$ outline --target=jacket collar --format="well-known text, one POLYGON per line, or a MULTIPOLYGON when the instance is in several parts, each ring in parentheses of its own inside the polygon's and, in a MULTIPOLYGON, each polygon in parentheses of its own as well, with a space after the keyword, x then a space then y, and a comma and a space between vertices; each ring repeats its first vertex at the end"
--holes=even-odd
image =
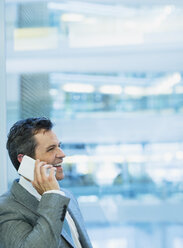
POLYGON ((19 184, 19 179, 16 179, 13 183, 12 187, 11 188, 11 192, 13 195, 16 201, 17 201, 22 205, 29 209, 36 214, 39 203, 39 201, 23 187, 19 184))
POLYGON ((33 186, 32 183, 25 179, 24 177, 20 176, 19 184, 31 194, 35 197, 36 197, 36 199, 40 201, 41 200, 41 196, 36 190, 33 186))

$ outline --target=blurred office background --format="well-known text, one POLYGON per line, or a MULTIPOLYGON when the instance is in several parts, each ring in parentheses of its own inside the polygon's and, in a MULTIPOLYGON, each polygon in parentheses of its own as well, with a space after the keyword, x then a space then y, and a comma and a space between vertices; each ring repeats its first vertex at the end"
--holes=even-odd
MULTIPOLYGON (((55 125, 54 129, 61 141, 67 157, 64 162, 65 178, 61 185, 70 189, 76 196, 81 207, 94 248, 183 248, 183 242, 183 54, 183 1, 131 0, 86 0, 72 1, 60 0, 56 1, 36 0, 5 0, 6 62, 6 113, 6 126, 7 132, 12 124, 21 118, 33 116, 45 116, 51 118, 55 125)), ((7 158, 7 170, 2 172, 6 178, 8 187, 18 175, 7 158)))

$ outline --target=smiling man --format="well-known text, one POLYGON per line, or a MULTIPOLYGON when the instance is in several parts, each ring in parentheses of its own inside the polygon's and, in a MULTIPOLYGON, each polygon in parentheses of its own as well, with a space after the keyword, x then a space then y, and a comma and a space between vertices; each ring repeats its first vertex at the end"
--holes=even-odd
POLYGON ((59 187, 58 180, 64 180, 64 175, 62 165, 65 155, 60 146, 60 142, 55 134, 52 130, 53 124, 48 118, 28 118, 30 119, 20 120, 13 125, 8 135, 7 147, 10 158, 17 171, 24 155, 31 157, 36 160, 34 168, 34 180, 31 181, 20 175, 20 180, 15 180, 9 192, 0 197, 0 247, 5 248, 77 248, 91 248, 92 246, 84 226, 84 222, 76 200, 70 192, 59 187), (51 168, 48 176, 46 172, 47 168, 51 168))

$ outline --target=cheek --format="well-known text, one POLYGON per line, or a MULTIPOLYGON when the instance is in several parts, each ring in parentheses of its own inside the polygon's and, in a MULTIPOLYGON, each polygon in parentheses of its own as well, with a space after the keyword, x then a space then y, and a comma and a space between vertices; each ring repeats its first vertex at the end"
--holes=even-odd
POLYGON ((54 155, 50 153, 51 154, 45 153, 37 153, 36 155, 36 159, 40 159, 38 160, 46 162, 48 163, 52 163, 54 159, 54 155))
POLYGON ((45 154, 45 160, 50 163, 54 162, 55 158, 55 153, 47 153, 49 154, 45 154))
POLYGON ((35 153, 35 158, 41 160, 39 161, 44 161, 46 157, 47 154, 43 151, 41 149, 37 149, 37 151, 35 153))

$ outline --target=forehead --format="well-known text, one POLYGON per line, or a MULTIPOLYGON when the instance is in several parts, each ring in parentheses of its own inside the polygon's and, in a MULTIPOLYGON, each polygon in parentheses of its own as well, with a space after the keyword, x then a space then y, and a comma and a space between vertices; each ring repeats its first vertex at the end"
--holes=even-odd
POLYGON ((54 144, 58 144, 59 141, 55 133, 51 130, 41 130, 36 134, 35 133, 34 137, 36 141, 38 146, 42 146, 47 147, 50 145, 54 144))

